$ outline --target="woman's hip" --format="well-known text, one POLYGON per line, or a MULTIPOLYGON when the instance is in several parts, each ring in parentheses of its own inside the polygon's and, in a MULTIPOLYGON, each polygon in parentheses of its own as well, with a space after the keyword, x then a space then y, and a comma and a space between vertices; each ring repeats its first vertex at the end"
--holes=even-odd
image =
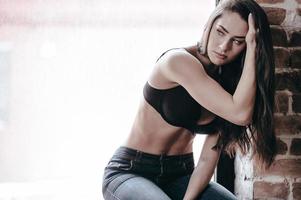
POLYGON ((176 179, 179 177, 191 174, 194 168, 194 162, 192 153, 180 155, 171 155, 173 156, 163 154, 159 155, 151 154, 133 149, 126 147, 119 147, 115 152, 105 169, 104 178, 104 183, 110 182, 115 177, 125 174, 133 174, 148 178, 156 182, 163 181, 163 180, 167 181, 172 179, 176 179))

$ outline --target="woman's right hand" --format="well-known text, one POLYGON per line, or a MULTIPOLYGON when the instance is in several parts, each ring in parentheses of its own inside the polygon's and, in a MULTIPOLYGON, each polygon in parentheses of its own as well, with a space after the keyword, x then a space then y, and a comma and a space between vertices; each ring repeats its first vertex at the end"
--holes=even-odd
POLYGON ((249 28, 247 33, 245 39, 247 46, 247 48, 255 48, 256 46, 256 35, 259 31, 259 29, 256 30, 255 23, 253 17, 254 16, 250 13, 248 17, 248 26, 249 28))

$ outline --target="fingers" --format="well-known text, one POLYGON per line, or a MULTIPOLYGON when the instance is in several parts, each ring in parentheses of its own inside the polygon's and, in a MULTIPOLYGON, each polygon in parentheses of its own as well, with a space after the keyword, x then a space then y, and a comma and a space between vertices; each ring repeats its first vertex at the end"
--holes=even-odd
POLYGON ((254 31, 255 33, 255 24, 252 13, 250 13, 248 17, 248 23, 249 29, 250 31, 254 31))
POLYGON ((246 36, 247 47, 248 46, 250 46, 255 47, 256 45, 256 38, 258 37, 259 33, 259 29, 255 30, 256 29, 255 26, 255 22, 252 14, 250 13, 248 17, 248 32, 246 36))

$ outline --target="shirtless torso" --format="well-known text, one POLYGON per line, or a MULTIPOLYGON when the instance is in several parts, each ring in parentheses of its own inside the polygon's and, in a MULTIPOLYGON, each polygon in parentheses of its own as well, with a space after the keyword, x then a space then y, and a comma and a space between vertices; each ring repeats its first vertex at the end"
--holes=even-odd
MULTIPOLYGON (((192 152, 192 146, 195 135, 185 128, 173 126, 166 122, 156 110, 142 97, 139 107, 138 112, 135 119, 127 141, 126 140, 125 146, 136 149, 141 151, 148 152, 154 154, 162 154, 171 155, 182 154, 192 152)), ((177 86, 178 84, 170 81, 161 73, 159 64, 157 62, 148 81, 151 86, 155 88, 162 89, 171 88, 177 86)), ((201 116, 197 124, 201 124, 201 125, 210 123, 215 117, 215 115, 209 111, 203 108, 201 116)), ((182 51, 193 56, 202 62, 206 62, 200 55, 196 53, 196 47, 188 47, 184 49, 177 49, 171 51, 182 51)))

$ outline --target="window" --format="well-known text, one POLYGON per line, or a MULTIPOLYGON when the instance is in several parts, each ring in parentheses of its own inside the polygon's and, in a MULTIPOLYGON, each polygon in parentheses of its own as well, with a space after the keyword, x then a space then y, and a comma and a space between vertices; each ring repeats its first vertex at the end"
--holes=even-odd
MULTIPOLYGON (((11 0, 2 9, 9 17, 4 19, 6 26, 0 27, 9 34, 9 39, 12 43, 10 68, 13 69, 9 75, 1 78, 1 84, 9 79, 14 94, 8 94, 10 105, 9 134, 2 134, 0 140, 0 158, 1 162, 0 171, 1 180, 0 189, 0 198, 17 199, 81 199, 98 199, 100 195, 100 186, 103 169, 115 149, 125 140, 134 119, 142 93, 142 87, 148 77, 154 63, 162 52, 170 48, 196 44, 201 37, 203 28, 210 12, 214 7, 214 1, 182 0, 150 1, 142 0, 86 1, 82 0, 72 1, 38 1, 22 2, 11 0)), ((0 107, 4 121, 7 115, 5 108, 6 101, 3 97, 0 107)), ((200 152, 202 140, 197 140, 195 147, 196 152, 200 152)))
POLYGON ((8 120, 8 113, 9 107, 8 109, 9 103, 8 101, 9 97, 9 85, 10 79, 9 81, 10 73, 10 50, 11 48, 9 43, 2 42, 2 44, 0 41, 0 95, 1 93, 0 100, 0 131, 4 131, 8 120))

